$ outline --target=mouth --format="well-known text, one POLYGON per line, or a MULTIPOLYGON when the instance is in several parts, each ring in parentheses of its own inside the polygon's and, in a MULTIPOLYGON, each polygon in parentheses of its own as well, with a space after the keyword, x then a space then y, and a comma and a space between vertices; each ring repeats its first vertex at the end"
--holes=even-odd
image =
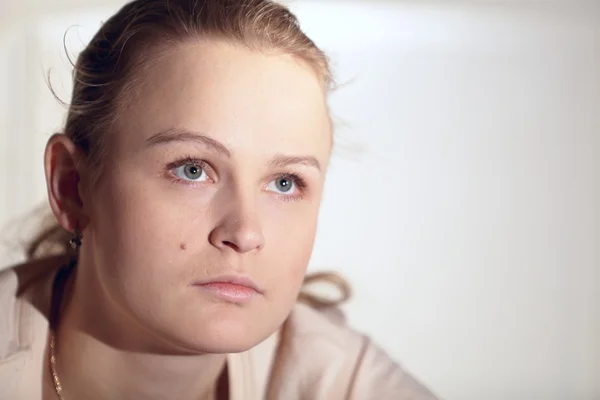
POLYGON ((248 303, 258 296, 263 295, 263 292, 254 281, 247 277, 239 276, 220 276, 209 280, 198 282, 194 282, 193 285, 204 292, 224 301, 232 303, 248 303))

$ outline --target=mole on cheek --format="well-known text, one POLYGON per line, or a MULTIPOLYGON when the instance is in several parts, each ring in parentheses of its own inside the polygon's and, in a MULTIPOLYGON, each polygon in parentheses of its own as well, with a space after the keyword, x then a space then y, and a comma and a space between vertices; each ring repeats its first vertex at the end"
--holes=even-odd
POLYGON ((187 249, 187 245, 184 243, 183 242, 180 246, 181 251, 182 250, 186 250, 187 249))

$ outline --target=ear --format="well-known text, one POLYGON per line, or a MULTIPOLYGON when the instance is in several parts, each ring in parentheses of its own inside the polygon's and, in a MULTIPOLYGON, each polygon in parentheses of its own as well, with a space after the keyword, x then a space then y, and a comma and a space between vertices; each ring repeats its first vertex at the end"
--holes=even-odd
POLYGON ((45 172, 49 202, 52 210, 60 225, 68 231, 72 232, 76 229, 83 230, 87 224, 88 219, 85 213, 80 188, 80 175, 82 164, 83 154, 65 134, 56 134, 49 139, 45 151, 45 172))

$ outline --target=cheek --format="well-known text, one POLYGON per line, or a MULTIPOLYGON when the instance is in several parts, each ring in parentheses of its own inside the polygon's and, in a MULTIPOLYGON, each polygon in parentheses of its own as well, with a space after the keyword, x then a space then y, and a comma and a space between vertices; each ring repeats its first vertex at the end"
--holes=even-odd
POLYGON ((97 265, 110 274, 112 278, 127 286, 129 291, 138 286, 152 288, 156 282, 167 284, 174 279, 178 269, 173 268, 178 262, 178 257, 187 251, 187 244, 182 251, 181 245, 186 244, 188 225, 192 224, 196 225, 196 234, 201 234, 197 230, 201 227, 191 219, 185 217, 189 208, 174 203, 171 199, 165 198, 165 193, 158 190, 150 184, 128 178, 124 175, 112 178, 109 184, 105 185, 96 197, 92 222, 97 244, 94 250, 96 256, 102 258, 97 260, 97 265))
POLYGON ((303 280, 312 252, 315 237, 318 208, 309 206, 304 210, 297 210, 293 212, 286 212, 286 218, 277 219, 272 217, 265 219, 269 222, 264 224, 265 236, 265 255, 269 258, 267 275, 271 284, 281 295, 295 299, 303 280))

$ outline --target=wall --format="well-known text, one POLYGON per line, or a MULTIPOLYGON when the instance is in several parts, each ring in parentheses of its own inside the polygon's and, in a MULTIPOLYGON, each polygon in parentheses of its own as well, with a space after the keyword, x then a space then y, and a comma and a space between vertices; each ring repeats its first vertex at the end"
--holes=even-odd
MULTIPOLYGON (((296 1, 291 4, 308 31, 331 55, 342 87, 330 99, 337 124, 337 147, 330 173, 311 270, 334 268, 344 272, 354 285, 355 299, 346 307, 351 323, 370 335, 445 399, 528 400, 600 399, 600 346, 600 252, 600 168, 598 155, 600 151, 600 8, 593 2, 421 2, 353 3, 296 1)), ((68 25, 81 24, 67 36, 70 50, 75 51, 114 7, 46 15, 26 24, 28 34, 6 33, 0 42, 2 53, 15 55, 0 61, 0 74, 3 133, 0 139, 0 188, 0 223, 21 215, 44 199, 43 174, 40 159, 48 134, 60 128, 63 112, 45 88, 43 72, 53 66, 53 83, 61 97, 68 99, 68 64, 62 53, 62 36, 68 25)), ((5 250, 4 264, 19 259, 5 250)))

